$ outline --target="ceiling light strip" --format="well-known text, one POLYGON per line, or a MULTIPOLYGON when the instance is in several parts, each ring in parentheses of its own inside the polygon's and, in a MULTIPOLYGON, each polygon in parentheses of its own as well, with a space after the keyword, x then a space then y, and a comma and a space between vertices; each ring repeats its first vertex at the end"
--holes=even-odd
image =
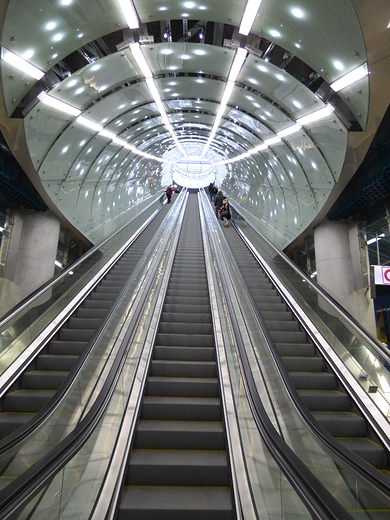
POLYGON ((132 1, 128 0, 118 0, 119 5, 125 18, 126 22, 128 25, 130 29, 138 29, 139 27, 139 20, 132 1))
POLYGON ((153 74, 143 54, 141 47, 138 42, 130 45, 131 50, 133 55, 145 78, 145 81, 154 100, 162 118, 163 123, 171 135, 176 145, 182 154, 187 158, 187 153, 179 141, 168 118, 166 111, 163 104, 157 87, 153 78, 153 74))
POLYGON ((251 30, 261 4, 262 0, 248 0, 241 22, 239 29, 239 33, 247 36, 251 30))
POLYGON ((218 111, 217 112, 211 132, 207 142, 202 152, 201 157, 203 158, 207 152, 215 136, 221 121, 224 112, 234 88, 236 80, 245 62, 247 55, 247 50, 243 48, 237 48, 234 59, 229 72, 228 80, 223 93, 218 111))
POLYGON ((9 51, 3 47, 2 50, 2 59, 7 63, 18 69, 18 70, 31 76, 37 80, 39 80, 46 74, 39 69, 15 54, 13 52, 9 51))
POLYGON ((358 67, 329 85, 335 92, 337 92, 353 84, 364 77, 368 75, 368 67, 367 62, 358 67))
POLYGON ((104 137, 111 139, 114 143, 131 151, 135 154, 150 158, 159 162, 171 163, 171 161, 154 156, 140 150, 129 144, 125 141, 120 139, 112 132, 105 130, 102 126, 87 118, 79 114, 82 112, 74 107, 56 99, 48 95, 44 92, 42 92, 38 95, 38 99, 43 103, 67 114, 75 116, 76 118, 75 122, 83 126, 104 137))
POLYGON ((78 109, 53 97, 46 94, 47 93, 43 91, 38 95, 38 99, 43 103, 49 106, 65 113, 76 117, 81 114, 81 110, 78 109))

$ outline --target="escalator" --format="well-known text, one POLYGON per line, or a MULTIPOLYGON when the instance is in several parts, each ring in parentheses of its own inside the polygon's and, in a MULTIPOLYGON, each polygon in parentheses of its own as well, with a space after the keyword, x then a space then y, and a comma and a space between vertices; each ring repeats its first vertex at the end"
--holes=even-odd
POLYGON ((145 519, 180 519, 184 518, 221 519, 230 519, 235 517, 230 483, 230 475, 215 354, 214 340, 200 223, 197 195, 190 193, 165 299, 144 394, 137 428, 125 479, 125 485, 119 508, 118 519, 125 520, 130 518, 145 519))
POLYGON ((17 430, 29 421, 50 401, 67 377, 70 371, 86 348, 90 340, 100 326, 110 307, 126 281, 131 277, 133 271, 169 209, 169 206, 164 206, 158 214, 94 289, 43 349, 40 353, 2 398, 0 417, 0 439, 12 438, 17 430))
POLYGON ((258 263, 234 229, 228 229, 225 235, 246 283, 253 297, 291 380, 301 399, 317 422, 321 425, 339 442, 371 465, 385 474, 389 474, 388 469, 387 453, 366 421, 357 409, 349 395, 301 326, 258 263))

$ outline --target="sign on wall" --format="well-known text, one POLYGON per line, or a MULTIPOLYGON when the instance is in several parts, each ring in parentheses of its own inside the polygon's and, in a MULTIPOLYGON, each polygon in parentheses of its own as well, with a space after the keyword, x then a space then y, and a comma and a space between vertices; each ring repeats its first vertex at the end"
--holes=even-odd
POLYGON ((375 285, 390 285, 390 266, 373 266, 374 267, 375 281, 375 285))

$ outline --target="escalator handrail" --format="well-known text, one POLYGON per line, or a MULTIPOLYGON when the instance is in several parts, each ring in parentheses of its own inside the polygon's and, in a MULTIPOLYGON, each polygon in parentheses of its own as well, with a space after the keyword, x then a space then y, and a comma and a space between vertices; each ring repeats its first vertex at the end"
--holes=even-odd
MULTIPOLYGON (((218 267, 221 282, 225 295, 225 300, 236 343, 239 363, 248 398, 257 427, 270 452, 285 475, 305 504, 316 517, 323 518, 322 513, 326 514, 328 519, 339 520, 348 520, 352 518, 285 442, 275 429, 262 403, 251 368, 232 303, 228 296, 228 290, 225 273, 229 271, 222 264, 222 255, 217 254, 216 238, 214 233, 209 233, 210 240, 214 253, 215 261, 218 267)), ((226 238, 221 237, 225 244, 226 238)), ((205 204, 203 196, 201 203, 205 204)))
MULTIPOLYGON (((105 316, 89 341, 65 380, 58 389, 55 394, 33 418, 14 432, 0 441, 0 456, 7 452, 21 443, 30 435, 45 421, 47 417, 53 413, 67 392, 89 356, 95 345, 103 333, 106 325, 114 314, 119 304, 122 297, 138 273, 139 268, 143 262, 142 257, 135 266, 133 271, 110 306, 105 316)), ((118 261, 128 250, 135 241, 144 230, 142 225, 135 235, 133 240, 129 246, 117 260, 118 261)))
POLYGON ((326 291, 311 279, 311 278, 292 262, 284 252, 277 249, 251 222, 246 219, 245 215, 232 204, 230 204, 230 207, 247 222, 251 229, 257 233, 289 266, 318 294, 339 314, 343 317, 343 318, 386 362, 390 364, 390 354, 386 351, 384 346, 367 332, 362 327, 357 320, 326 291))
POLYGON ((154 262, 154 268, 149 270, 145 287, 143 288, 141 300, 135 310, 123 339, 119 350, 113 362, 108 375, 95 401, 91 406, 88 412, 71 433, 6 487, 0 490, 0 518, 12 518, 25 507, 25 501, 36 495, 46 484, 49 479, 64 467, 67 462, 73 458, 90 437, 103 414, 116 388, 116 383, 121 376, 121 370, 126 360, 128 346, 137 332, 137 324, 143 315, 145 306, 153 281, 158 273, 160 261, 171 234, 165 237, 164 244, 159 249, 157 255, 158 260, 154 262))
MULTIPOLYGON (((24 298, 18 303, 4 314, 1 316, 0 323, 0 329, 3 327, 20 312, 32 303, 46 291, 56 284, 60 280, 68 275, 70 271, 74 270, 89 257, 101 248, 106 243, 123 230, 127 226, 146 211, 159 200, 163 198, 160 194, 159 197, 155 199, 142 210, 142 212, 136 215, 117 230, 115 231, 101 242, 90 249, 81 257, 65 269, 50 279, 39 287, 29 295, 24 298)), ((166 201, 164 201, 158 209, 157 211, 161 210, 166 201)))
MULTIPOLYGON (((303 402, 291 380, 287 370, 277 349, 269 331, 238 265, 229 245, 225 244, 230 253, 243 289, 250 303, 253 312, 261 329, 284 385, 289 395, 304 421, 332 454, 362 479, 366 485, 382 492, 388 497, 390 496, 390 479, 357 455, 337 441, 313 416, 303 402)), ((234 221, 232 225, 236 228, 234 221)))

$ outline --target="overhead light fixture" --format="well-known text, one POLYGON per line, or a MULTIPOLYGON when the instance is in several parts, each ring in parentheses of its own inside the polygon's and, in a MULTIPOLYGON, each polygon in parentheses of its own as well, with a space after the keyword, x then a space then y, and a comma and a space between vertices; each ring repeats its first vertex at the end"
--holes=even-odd
POLYGON ((144 56, 140 46, 139 43, 133 43, 135 44, 130 44, 130 49, 137 63, 140 68, 143 75, 144 75, 145 79, 152 78, 153 76, 152 72, 144 56))
POLYGON ((99 132, 103 130, 103 127, 100 125, 83 116, 79 116, 76 120, 76 123, 80 124, 94 131, 95 132, 99 132))
POLYGON ((108 138, 112 140, 116 139, 117 136, 113 133, 109 131, 102 129, 104 130, 99 131, 99 135, 100 135, 104 137, 108 138))
POLYGON ((128 0, 118 0, 121 9, 127 23, 130 29, 137 29, 139 28, 139 24, 138 17, 136 12, 132 1, 128 0))
POLYGON ((247 54, 247 50, 241 47, 237 49, 229 74, 228 79, 228 81, 232 81, 235 82, 238 76, 245 61, 247 54))
POLYGON ((277 133, 277 135, 278 137, 283 138, 293 134, 294 133, 298 132, 302 128, 300 124, 297 123, 277 133))
POLYGON ((39 80, 46 74, 36 67, 32 65, 20 57, 13 53, 9 51, 3 47, 2 50, 2 59, 9 64, 21 71, 33 77, 37 80, 39 80))
POLYGON ((58 110, 73 116, 77 117, 82 111, 78 109, 53 97, 46 94, 43 90, 38 96, 38 98, 41 102, 58 110))
POLYGON ((265 140, 264 143, 265 144, 268 146, 271 146, 280 142, 281 142, 281 138, 277 136, 272 138, 265 140))
POLYGON ((251 30, 251 29, 256 17, 261 4, 262 0, 248 0, 241 22, 239 29, 239 33, 247 36, 251 30))
POLYGON ((367 63, 365 63, 358 67, 329 85, 335 92, 337 92, 351 85, 360 79, 368 75, 368 68, 367 63))
POLYGON ((227 104, 235 85, 236 84, 232 81, 228 81, 225 88, 220 104, 221 106, 226 107, 227 104))
POLYGON ((328 105, 322 109, 316 111, 309 114, 298 119, 297 118, 297 123, 301 125, 302 126, 312 123, 329 116, 333 113, 334 109, 334 107, 330 105, 328 105))

